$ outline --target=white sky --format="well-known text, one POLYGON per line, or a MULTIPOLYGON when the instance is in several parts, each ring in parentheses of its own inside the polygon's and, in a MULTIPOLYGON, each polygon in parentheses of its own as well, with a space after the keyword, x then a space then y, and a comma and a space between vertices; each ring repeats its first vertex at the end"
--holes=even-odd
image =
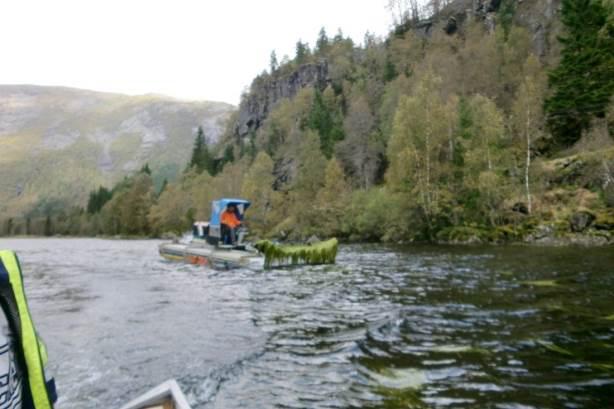
POLYGON ((293 58, 295 45, 299 38, 313 45, 320 29, 323 25, 331 38, 340 28, 357 42, 361 42, 367 30, 378 35, 385 35, 391 24, 390 12, 385 8, 387 0, 237 0, 233 1, 171 0, 0 0, 0 84, 58 85, 129 94, 159 93, 182 99, 201 99, 222 101, 237 104, 242 91, 258 73, 268 68, 271 49, 275 49, 280 61, 285 53, 293 58))

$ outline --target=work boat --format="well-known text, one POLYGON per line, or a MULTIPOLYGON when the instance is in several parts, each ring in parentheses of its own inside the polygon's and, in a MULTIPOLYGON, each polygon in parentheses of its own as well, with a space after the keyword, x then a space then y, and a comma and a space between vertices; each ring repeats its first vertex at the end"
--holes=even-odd
POLYGON ((247 231, 242 226, 237 231, 233 241, 230 233, 222 232, 223 228, 221 223, 222 213, 230 207, 234 208, 235 216, 239 221, 243 220, 246 211, 250 205, 248 200, 224 198, 212 202, 210 222, 194 222, 192 236, 187 242, 165 243, 159 246, 159 254, 167 259, 184 261, 193 264, 223 269, 236 267, 263 268, 264 259, 259 251, 250 244, 244 241, 247 231))
POLYGON ((243 225, 244 216, 251 203, 247 200, 234 198, 224 198, 211 202, 211 216, 209 221, 193 223, 192 238, 184 242, 163 243, 159 247, 159 252, 162 257, 172 260, 178 260, 198 265, 208 266, 218 269, 224 269, 241 267, 253 269, 260 269, 278 265, 319 264, 331 264, 335 262, 338 244, 336 239, 332 239, 307 245, 281 245, 265 240, 252 244, 246 241, 247 230, 243 225), (231 229, 221 220, 225 218, 229 218, 239 224, 239 228, 231 229))

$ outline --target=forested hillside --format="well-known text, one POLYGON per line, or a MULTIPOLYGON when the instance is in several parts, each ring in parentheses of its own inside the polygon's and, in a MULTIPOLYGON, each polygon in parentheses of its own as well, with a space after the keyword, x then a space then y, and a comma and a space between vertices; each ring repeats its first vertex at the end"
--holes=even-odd
POLYGON ((135 171, 149 161, 158 187, 166 177, 172 179, 183 171, 197 127, 203 125, 210 143, 215 143, 222 132, 224 124, 233 109, 229 104, 210 102, 187 102, 156 95, 132 96, 59 87, 47 87, 27 85, 0 85, 0 216, 4 218, 23 216, 33 218, 41 217, 73 207, 83 207, 87 202, 89 190, 102 184, 108 186, 118 182, 127 174, 135 171))
POLYGON ((331 37, 322 29, 313 46, 298 41, 294 58, 271 56, 270 68, 255 79, 235 115, 231 117, 221 142, 212 152, 201 150, 197 137, 190 165, 179 180, 155 192, 147 168, 115 187, 112 192, 92 194, 97 206, 59 221, 50 216, 48 233, 87 234, 158 234, 185 231, 193 220, 208 218, 210 200, 220 196, 243 196, 253 201, 248 224, 257 235, 296 240, 312 235, 335 236, 351 240, 472 242, 487 241, 577 242, 603 244, 614 240, 614 110, 611 98, 614 90, 614 24, 611 0, 515 1, 460 1, 431 3, 426 11, 417 9, 415 2, 392 1, 390 7, 396 18, 396 28, 383 40, 368 34, 360 47, 340 32, 331 37))

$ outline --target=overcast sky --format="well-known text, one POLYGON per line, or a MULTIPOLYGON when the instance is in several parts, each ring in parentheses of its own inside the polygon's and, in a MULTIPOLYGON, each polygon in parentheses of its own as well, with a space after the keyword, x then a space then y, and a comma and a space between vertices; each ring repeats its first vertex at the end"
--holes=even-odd
POLYGON ((268 68, 270 52, 275 49, 280 61, 285 53, 293 57, 295 44, 299 38, 313 45, 320 29, 323 25, 331 38, 340 28, 357 42, 361 42, 367 30, 378 35, 384 35, 392 24, 385 0, 239 0, 231 1, 175 0, 1 0, 0 5, 0 84, 19 84, 58 85, 131 94, 158 93, 182 99, 201 99, 222 101, 237 104, 241 93, 255 75, 268 68))

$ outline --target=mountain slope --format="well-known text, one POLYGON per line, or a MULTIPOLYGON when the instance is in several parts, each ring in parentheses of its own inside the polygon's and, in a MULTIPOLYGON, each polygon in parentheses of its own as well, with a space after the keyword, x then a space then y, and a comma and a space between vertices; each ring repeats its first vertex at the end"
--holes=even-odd
POLYGON ((148 162, 153 172, 154 179, 159 182, 166 178, 172 179, 188 160, 197 127, 202 125, 209 143, 216 142, 228 117, 234 108, 228 104, 216 102, 187 102, 156 95, 130 96, 58 87, 45 87, 26 85, 0 85, 0 192, 0 213, 9 216, 47 207, 82 206, 87 198, 88 192, 99 185, 109 185, 148 162))

